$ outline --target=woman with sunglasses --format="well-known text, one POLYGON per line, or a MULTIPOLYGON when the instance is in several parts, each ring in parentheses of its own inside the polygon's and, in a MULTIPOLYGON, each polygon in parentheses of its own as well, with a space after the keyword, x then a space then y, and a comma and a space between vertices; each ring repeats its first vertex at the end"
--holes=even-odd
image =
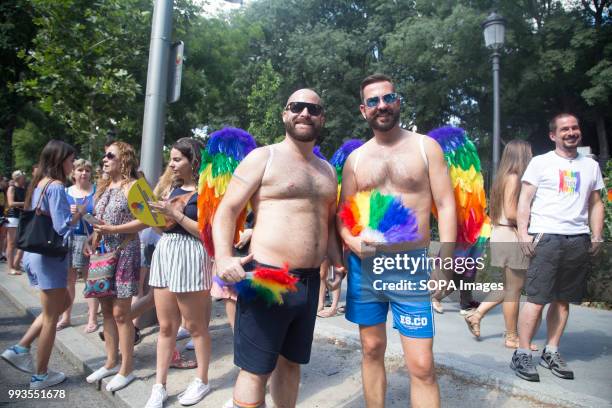
POLYGON ((208 328, 211 310, 212 263, 199 239, 197 216, 197 183, 203 145, 194 139, 181 137, 172 147, 169 166, 173 172, 173 189, 168 200, 150 203, 151 209, 165 216, 171 226, 166 228, 154 251, 151 264, 149 284, 154 288, 154 298, 160 329, 157 345, 156 381, 146 405, 147 408, 161 407, 167 398, 166 385, 168 370, 175 349, 177 332, 181 323, 181 314, 192 337, 197 363, 197 375, 184 392, 178 395, 178 402, 183 405, 193 405, 205 397, 210 390, 208 372, 211 350, 211 340, 208 328))
MULTIPOLYGON (((31 284, 39 289, 42 311, 19 342, 2 353, 2 358, 21 371, 32 374, 29 389, 43 389, 60 383, 66 379, 65 374, 47 369, 56 334, 56 325, 59 317, 70 304, 70 298, 67 290, 68 256, 62 258, 27 252, 24 257, 24 266, 31 284), (34 366, 29 350, 31 345, 38 337, 36 366, 34 366)), ((32 209, 37 208, 50 216, 55 231, 67 240, 74 222, 66 195, 64 184, 72 170, 75 151, 73 147, 59 140, 50 140, 41 153, 38 169, 27 192, 24 208, 32 209)))
POLYGON ((138 293, 140 262, 140 244, 137 232, 147 227, 135 219, 128 208, 127 193, 137 177, 138 164, 134 148, 129 144, 118 141, 107 146, 103 158, 103 172, 105 176, 97 184, 95 211, 96 218, 102 223, 93 227, 95 232, 92 247, 86 246, 86 255, 90 255, 93 248, 100 244, 100 248, 106 252, 117 251, 117 260, 113 284, 114 296, 100 298, 103 315, 103 332, 107 357, 106 364, 87 377, 87 382, 94 383, 103 378, 115 375, 107 385, 107 391, 115 391, 123 388, 135 379, 133 372, 133 354, 135 331, 130 315, 132 296, 138 293), (118 364, 118 346, 121 351, 121 363, 118 364))

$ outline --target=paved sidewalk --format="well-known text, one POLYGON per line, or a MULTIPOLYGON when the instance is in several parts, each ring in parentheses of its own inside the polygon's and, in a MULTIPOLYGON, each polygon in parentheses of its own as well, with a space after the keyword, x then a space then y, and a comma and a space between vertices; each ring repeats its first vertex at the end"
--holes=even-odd
MULTIPOLYGON (((573 306, 561 350, 577 376, 575 381, 559 379, 540 367, 541 383, 531 383, 518 379, 508 367, 512 351, 502 346, 503 321, 499 307, 492 311, 482 322, 482 341, 476 341, 469 332, 454 303, 445 301, 446 313, 436 316, 436 334, 434 349, 440 379, 442 398, 445 406, 541 406, 547 404, 566 406, 612 407, 612 312, 573 306)), ((359 342, 357 326, 345 320, 344 315, 331 318, 317 320, 315 344, 311 364, 303 370, 302 381, 303 385, 298 406, 306 407, 358 407, 363 405, 360 384, 359 359, 359 342)), ((231 332, 225 320, 222 302, 213 302, 213 317, 210 325, 214 351, 210 367, 211 384, 214 390, 202 403, 206 406, 220 407, 231 395, 231 388, 238 371, 233 365, 231 332)), ((84 334, 82 330, 86 319, 86 306, 81 295, 82 283, 77 283, 77 297, 73 313, 73 326, 58 333, 56 347, 85 372, 91 372, 103 363, 103 344, 96 334, 84 334)), ((135 372, 139 379, 124 390, 117 392, 114 399, 117 404, 132 407, 142 407, 148 397, 154 380, 156 328, 145 328, 143 342, 136 347, 135 372)), ((408 398, 408 383, 402 362, 400 344, 395 331, 389 327, 387 363, 389 373, 389 389, 388 406, 405 406, 408 398)), ((36 290, 29 287, 25 276, 11 277, 6 274, 5 264, 0 264, 0 290, 20 308, 34 315, 38 314, 40 307, 36 290)), ((190 370, 171 370, 168 392, 171 396, 166 406, 179 406, 176 395, 186 387, 195 373, 190 370)), ((545 340, 545 333, 542 328, 534 341, 542 348, 545 340)), ((186 340, 178 343, 184 346, 186 340)))

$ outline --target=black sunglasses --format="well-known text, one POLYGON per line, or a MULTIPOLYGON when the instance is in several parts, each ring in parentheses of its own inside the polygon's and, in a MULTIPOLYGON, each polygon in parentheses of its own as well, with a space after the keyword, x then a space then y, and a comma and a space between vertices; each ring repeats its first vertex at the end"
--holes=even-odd
POLYGON ((112 160, 116 158, 116 155, 111 152, 109 152, 105 153, 102 157, 103 158, 105 158, 109 160, 112 160))
POLYGON ((303 102, 291 102, 286 106, 285 110, 288 110, 295 114, 299 114, 306 108, 308 112, 311 116, 317 116, 321 115, 323 111, 323 107, 320 105, 311 103, 303 102))
MULTIPOLYGON (((387 104, 391 104, 395 102, 399 99, 399 95, 396 93, 390 93, 382 96, 382 100, 387 104)), ((368 108, 373 108, 378 106, 380 102, 381 98, 381 97, 376 96, 366 99, 365 103, 368 108)))

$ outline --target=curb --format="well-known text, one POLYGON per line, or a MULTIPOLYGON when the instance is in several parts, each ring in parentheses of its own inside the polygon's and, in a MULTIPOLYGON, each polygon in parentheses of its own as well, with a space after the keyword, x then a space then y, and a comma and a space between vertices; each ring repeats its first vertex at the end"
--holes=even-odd
MULTIPOLYGON (((436 367, 459 380, 470 384, 487 386, 514 396, 522 397, 542 403, 572 407, 601 407, 612 406, 607 400, 565 390, 562 395, 552 393, 545 387, 538 383, 532 384, 509 375, 509 370, 492 370, 467 361, 454 358, 438 353, 435 356, 436 367)), ((96 346, 75 327, 68 327, 57 333, 55 345, 68 361, 85 374, 93 372, 104 359, 104 350, 102 346, 96 346)), ((20 310, 35 318, 40 313, 40 303, 37 297, 23 288, 23 283, 12 279, 0 280, 0 291, 20 310)), ((354 330, 336 326, 333 321, 318 318, 314 334, 316 338, 347 347, 360 349, 360 342, 357 326, 354 330)), ((118 405, 128 408, 143 406, 143 400, 150 392, 148 386, 138 378, 128 388, 112 393, 102 390, 106 398, 118 405)), ((389 342, 386 358, 403 360, 403 355, 399 344, 389 342)), ((110 377, 101 381, 104 388, 110 377)))
MULTIPOLYGON (((76 367, 85 375, 92 373, 104 360, 104 347, 96 347, 77 329, 73 327, 68 327, 57 333, 54 345, 66 358, 70 363, 76 367)), ((143 403, 143 396, 149 396, 150 390, 144 382, 137 379, 127 388, 111 393, 105 390, 106 385, 112 377, 107 377, 100 382, 97 388, 107 399, 115 404, 126 408, 141 407, 143 403)), ((22 284, 13 279, 6 279, 0 282, 0 290, 18 309, 34 318, 40 314, 40 300, 22 288, 22 284)), ((95 387, 97 385, 86 383, 83 378, 84 385, 95 387)))

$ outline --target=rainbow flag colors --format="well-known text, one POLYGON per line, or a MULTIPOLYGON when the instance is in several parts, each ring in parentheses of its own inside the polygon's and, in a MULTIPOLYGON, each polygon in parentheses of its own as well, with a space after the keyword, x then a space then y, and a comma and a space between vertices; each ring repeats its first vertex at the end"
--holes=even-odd
MULTIPOLYGON (((200 236, 209 255, 214 257, 214 249, 212 237, 212 223, 215 212, 225 192, 235 170, 241 160, 257 146, 253 137, 247 132, 238 128, 227 127, 213 132, 202 154, 202 160, 198 188, 198 221, 200 236)), ((244 209, 238 217, 236 225, 235 241, 239 240, 239 233, 243 228, 246 217, 246 209, 244 209)))
POLYGON ((419 238, 417 221, 413 211, 403 205, 400 197, 382 194, 377 190, 359 192, 346 200, 340 208, 339 215, 343 222, 350 230, 353 236, 358 236, 371 242, 382 243, 397 243, 414 241, 419 238))
MULTIPOLYGON (((475 146, 469 139, 464 129, 456 127, 446 126, 434 130, 427 134, 437 141, 442 148, 448 167, 456 201, 457 221, 457 244, 475 244, 480 236, 483 225, 490 222, 486 213, 486 199, 483 176, 481 170, 480 160, 475 146)), ((434 205, 433 212, 437 219, 437 210, 434 205)))

